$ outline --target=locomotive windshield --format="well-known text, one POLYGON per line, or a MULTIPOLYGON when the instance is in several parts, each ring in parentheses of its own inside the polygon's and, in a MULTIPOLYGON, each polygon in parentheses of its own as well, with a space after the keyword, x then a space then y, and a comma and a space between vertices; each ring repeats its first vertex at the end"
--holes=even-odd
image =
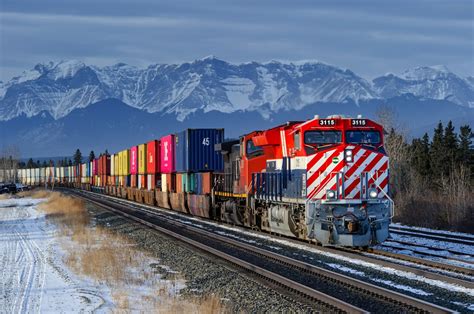
POLYGON ((325 131, 309 131, 305 132, 304 136, 304 140, 305 144, 312 144, 321 145, 330 144, 341 143, 342 139, 342 136, 341 131, 329 131, 323 130, 325 131))
POLYGON ((377 131, 346 131, 345 135, 347 144, 348 143, 355 144, 378 144, 381 142, 380 133, 377 131))
POLYGON ((247 156, 251 156, 260 155, 263 151, 263 149, 261 147, 257 146, 255 146, 252 140, 248 140, 246 144, 246 154, 247 156))

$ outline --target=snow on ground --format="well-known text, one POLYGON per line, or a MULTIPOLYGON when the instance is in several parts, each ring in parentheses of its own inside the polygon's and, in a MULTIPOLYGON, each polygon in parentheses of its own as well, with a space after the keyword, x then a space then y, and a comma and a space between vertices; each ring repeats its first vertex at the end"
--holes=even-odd
POLYGON ((460 236, 472 238, 473 241, 474 239, 474 234, 468 233, 456 232, 444 230, 440 230, 421 227, 411 226, 404 225, 399 223, 393 223, 389 226, 397 227, 395 228, 400 228, 407 231, 420 231, 431 232, 439 234, 441 236, 460 236))
POLYGON ((175 297, 185 286, 184 280, 180 278, 167 280, 156 273, 156 268, 161 268, 165 273, 174 274, 173 270, 149 255, 144 251, 138 251, 133 243, 127 242, 126 238, 113 237, 107 229, 96 232, 96 228, 85 226, 78 226, 78 233, 72 233, 56 223, 49 215, 37 207, 46 199, 25 198, 0 199, 0 266, 1 270, 0 301, 0 312, 13 313, 47 312, 52 313, 77 312, 108 312, 116 310, 135 310, 141 312, 163 307, 173 307, 177 301, 175 297), (111 260, 116 261, 115 266, 111 260))
POLYGON ((105 302, 95 287, 84 281, 75 281, 61 266, 61 262, 55 259, 54 250, 55 243, 54 239, 55 227, 46 223, 45 216, 36 210, 36 204, 41 203, 41 199, 9 199, 0 201, 0 262, 1 274, 0 307, 3 311, 12 313, 47 312, 77 312, 82 311, 89 312, 100 308, 105 302))
POLYGON ((381 250, 398 253, 434 261, 453 265, 470 269, 474 269, 474 246, 444 242, 445 241, 432 240, 410 236, 398 235, 393 234, 391 239, 407 242, 407 244, 394 242, 388 240, 381 245, 377 246, 376 248, 381 250), (457 252, 462 252, 465 254, 456 254, 447 250, 453 250, 457 252), (443 250, 434 250, 423 246, 427 246, 441 249, 443 250), (426 255, 422 253, 432 254, 437 256, 426 255))

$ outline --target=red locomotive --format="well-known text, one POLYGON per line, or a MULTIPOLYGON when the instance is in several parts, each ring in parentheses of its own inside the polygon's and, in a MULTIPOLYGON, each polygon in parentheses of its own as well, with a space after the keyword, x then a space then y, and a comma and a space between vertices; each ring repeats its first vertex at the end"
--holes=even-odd
POLYGON ((332 116, 322 119, 315 115, 314 119, 302 122, 290 122, 265 131, 253 132, 241 137, 240 142, 231 145, 221 144, 221 150, 225 156, 227 174, 221 180, 233 180, 232 184, 222 182, 216 186, 216 205, 221 211, 221 219, 233 223, 256 227, 267 231, 304 239, 312 239, 325 245, 358 246, 364 247, 384 241, 388 236, 388 227, 393 215, 393 203, 388 194, 389 161, 383 146, 383 127, 368 119, 359 118, 354 119, 341 116, 332 116))

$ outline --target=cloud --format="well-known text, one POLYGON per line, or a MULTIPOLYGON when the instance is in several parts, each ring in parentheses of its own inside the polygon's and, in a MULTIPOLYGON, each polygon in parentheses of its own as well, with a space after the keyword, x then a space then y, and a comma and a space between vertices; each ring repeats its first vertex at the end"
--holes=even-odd
POLYGON ((330 1, 296 0, 292 1, 268 0, 231 2, 222 0, 203 0, 196 2, 181 0, 167 1, 137 0, 132 3, 118 0, 82 0, 76 3, 58 0, 28 0, 20 1, 4 0, 0 14, 0 79, 6 80, 39 62, 66 59, 92 60, 102 66, 108 63, 124 62, 142 66, 151 63, 166 63, 187 61, 213 54, 231 62, 264 61, 275 59, 297 60, 302 59, 317 59, 353 70, 359 74, 368 77, 388 72, 400 72, 413 65, 428 64, 444 64, 463 75, 471 75, 474 67, 472 1, 445 2, 441 1, 401 0, 392 3, 369 0, 363 1, 330 1))

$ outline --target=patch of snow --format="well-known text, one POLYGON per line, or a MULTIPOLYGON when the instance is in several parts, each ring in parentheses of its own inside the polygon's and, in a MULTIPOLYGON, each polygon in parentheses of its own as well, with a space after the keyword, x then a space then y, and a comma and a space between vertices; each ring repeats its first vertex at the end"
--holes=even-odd
POLYGON ((12 313, 43 312, 91 312, 102 306, 105 301, 100 292, 93 286, 83 281, 77 281, 71 276, 65 275, 57 265, 62 263, 56 259, 55 254, 51 254, 51 250, 54 245, 53 235, 56 231, 54 225, 46 223, 45 217, 36 210, 36 205, 42 200, 24 199, 11 199, 0 201, 0 232, 3 236, 0 246, 1 291, 0 308, 4 311, 12 313), (16 202, 16 206, 10 207, 11 202, 16 202), (3 223, 7 220, 11 223, 3 223))
POLYGON ((414 226, 409 226, 398 223, 392 223, 391 226, 394 226, 401 229, 409 231, 423 231, 435 233, 446 236, 458 236, 469 237, 473 239, 474 241, 474 234, 468 233, 457 232, 445 230, 440 230, 414 226))
POLYGON ((371 278, 373 281, 381 283, 398 289, 416 294, 425 296, 432 295, 432 293, 425 292, 425 291, 408 286, 395 283, 393 281, 380 279, 378 278, 371 278))
POLYGON ((225 88, 227 97, 233 106, 231 111, 238 110, 244 110, 252 106, 252 102, 249 98, 254 91, 256 85, 249 79, 235 76, 232 76, 220 81, 224 84, 223 87, 225 88))
POLYGON ((338 264, 332 263, 325 263, 326 265, 330 267, 344 272, 361 276, 365 276, 367 275, 363 272, 338 264))

